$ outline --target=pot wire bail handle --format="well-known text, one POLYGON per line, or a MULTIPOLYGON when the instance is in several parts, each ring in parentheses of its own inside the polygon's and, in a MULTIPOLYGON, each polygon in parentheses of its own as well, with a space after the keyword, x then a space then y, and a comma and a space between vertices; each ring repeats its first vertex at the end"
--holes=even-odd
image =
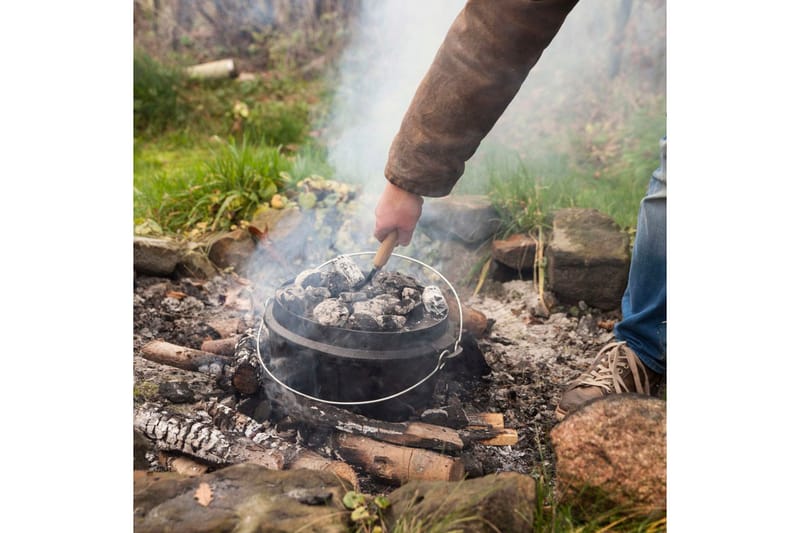
MULTIPOLYGON (((264 361, 260 348, 262 331, 265 327, 264 319, 260 320, 256 341, 256 348, 260 363, 262 368, 269 377, 278 384, 293 393, 310 400, 332 405, 365 405, 387 401, 403 395, 419 386, 429 379, 444 367, 448 359, 453 358, 461 354, 462 350, 460 343, 462 338, 463 322, 463 313, 460 299, 454 287, 439 271, 419 260, 399 254, 392 253, 391 255, 407 260, 433 272, 448 286, 458 305, 459 321, 458 333, 452 351, 445 349, 439 355, 436 365, 431 372, 416 383, 403 390, 388 396, 372 400, 346 402, 321 399, 297 390, 284 383, 271 372, 264 361)), ((374 252, 356 252, 342 255, 348 257, 352 256, 374 254, 374 252)), ((331 263, 333 259, 322 264, 317 268, 321 268, 331 263)))

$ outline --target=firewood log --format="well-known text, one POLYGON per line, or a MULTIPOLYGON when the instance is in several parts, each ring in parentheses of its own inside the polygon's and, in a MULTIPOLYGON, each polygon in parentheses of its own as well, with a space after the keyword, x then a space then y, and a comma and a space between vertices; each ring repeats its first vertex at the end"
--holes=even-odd
POLYGON ((372 419, 332 405, 318 406, 308 399, 294 395, 273 382, 269 382, 265 385, 269 397, 276 402, 293 418, 313 427, 323 427, 351 434, 368 436, 377 440, 406 446, 431 449, 451 453, 459 451, 463 448, 463 442, 457 431, 446 427, 417 422, 389 422, 372 419))
POLYGON ((461 458, 455 458, 427 450, 394 445, 364 437, 342 433, 333 436, 333 446, 343 459, 349 463, 361 467, 367 472, 380 478, 399 485, 413 480, 446 481, 454 481, 462 479, 465 474, 464 464, 461 458))
POLYGON ((256 341, 254 337, 250 336, 246 336, 239 339, 234 350, 235 361, 231 371, 231 383, 234 389, 241 394, 250 395, 257 393, 262 389, 261 366, 260 360, 255 345, 256 341))
MULTIPOLYGON (((204 404, 204 408, 211 418, 215 426, 221 430, 239 433, 244 435, 257 443, 269 441, 272 428, 253 419, 215 400, 210 400, 204 404)), ((284 467, 290 469, 298 469, 303 468, 320 471, 329 471, 352 484, 354 488, 358 488, 358 478, 351 466, 344 462, 330 459, 309 450, 302 450, 284 467)))
POLYGON ((135 410, 134 427, 154 443, 159 450, 180 452, 203 461, 219 465, 227 465, 245 462, 253 462, 271 469, 282 469, 299 451, 297 446, 283 441, 276 436, 268 442, 256 443, 250 439, 217 429, 210 420, 199 417, 189 417, 155 404, 144 404, 135 410))
POLYGON ((240 335, 229 337, 218 339, 208 339, 203 342, 200 349, 203 351, 219 355, 228 356, 233 356, 235 352, 236 346, 239 339, 240 335))
POLYGON ((177 345, 159 340, 154 340, 143 346, 141 350, 142 356, 151 361, 185 370, 198 371, 217 375, 222 373, 224 367, 233 363, 231 358, 203 351, 177 345))
POLYGON ((497 432, 493 437, 478 440, 481 444, 494 446, 516 445, 519 439, 517 431, 511 428, 505 428, 504 423, 504 418, 502 413, 485 413, 477 413, 468 415, 469 421, 471 425, 466 428, 479 430, 484 427, 488 427, 497 432))
POLYGON ((310 450, 302 450, 288 465, 287 469, 306 469, 318 471, 329 471, 333 473, 338 477, 349 482, 355 490, 359 490, 359 484, 358 477, 354 469, 346 462, 333 460, 325 457, 310 450))

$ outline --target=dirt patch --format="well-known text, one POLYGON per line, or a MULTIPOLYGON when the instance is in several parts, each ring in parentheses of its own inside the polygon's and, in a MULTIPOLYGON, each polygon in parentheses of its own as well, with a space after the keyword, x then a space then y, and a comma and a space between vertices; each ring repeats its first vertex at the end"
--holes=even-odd
MULTIPOLYGON (((456 391, 464 404, 483 412, 503 413, 506 426, 517 430, 520 442, 513 446, 473 446, 464 457, 476 471, 486 474, 501 471, 512 471, 526 474, 545 473, 552 479, 554 460, 548 434, 555 423, 554 412, 564 383, 575 376, 588 365, 602 345, 613 338, 609 328, 619 316, 617 311, 602 313, 582 305, 568 309, 554 308, 548 318, 533 317, 527 306, 534 288, 530 281, 517 280, 503 283, 489 281, 479 295, 465 300, 466 304, 484 313, 490 321, 490 330, 476 340, 492 370, 488 376, 457 384, 456 391)), ((240 319, 244 325, 255 326, 260 319, 266 293, 247 280, 235 275, 220 276, 208 281, 161 278, 137 275, 134 280, 134 348, 135 402, 151 399, 165 383, 180 381, 187 385, 197 402, 227 394, 213 376, 178 369, 150 362, 141 357, 141 347, 149 341, 157 339, 192 348, 199 348, 204 340, 221 337, 214 324, 227 319, 240 319)), ((365 488, 375 491, 386 489, 376 484, 365 488)))

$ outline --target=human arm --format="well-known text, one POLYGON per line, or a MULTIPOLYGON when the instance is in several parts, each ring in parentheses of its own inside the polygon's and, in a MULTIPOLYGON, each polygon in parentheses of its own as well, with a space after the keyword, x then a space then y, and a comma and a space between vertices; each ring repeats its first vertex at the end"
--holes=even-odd
MULTIPOLYGON (((384 176, 395 187, 419 196, 441 197, 448 195, 464 171, 464 164, 473 154, 516 94, 529 72, 559 29, 577 0, 469 0, 451 26, 433 62, 418 88, 391 146, 384 176)), ((392 199, 385 190, 378 203, 383 217, 376 220, 375 237, 380 238, 390 231, 391 219, 404 220, 405 215, 393 214, 392 199)))

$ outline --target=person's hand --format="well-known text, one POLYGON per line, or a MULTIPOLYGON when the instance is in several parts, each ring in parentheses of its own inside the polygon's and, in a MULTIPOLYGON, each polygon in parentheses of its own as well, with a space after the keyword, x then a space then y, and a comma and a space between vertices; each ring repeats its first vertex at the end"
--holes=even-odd
POLYGON ((404 246, 409 244, 415 228, 422 211, 423 198, 419 195, 407 191, 387 182, 384 190, 378 200, 375 210, 375 225, 373 233, 377 240, 382 242, 392 230, 397 229, 398 233, 398 244, 404 246))

